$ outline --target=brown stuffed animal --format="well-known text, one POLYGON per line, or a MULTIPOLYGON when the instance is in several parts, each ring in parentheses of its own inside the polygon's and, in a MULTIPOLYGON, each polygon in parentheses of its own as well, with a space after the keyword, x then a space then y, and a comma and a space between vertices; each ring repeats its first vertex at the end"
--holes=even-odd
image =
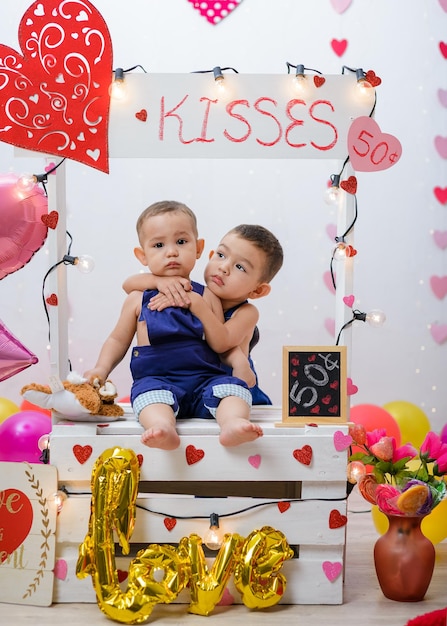
POLYGON ((28 401, 42 408, 53 410, 58 418, 76 421, 110 421, 118 419, 124 415, 123 408, 113 402, 118 394, 115 386, 109 379, 102 387, 97 384, 92 384, 75 373, 71 373, 65 381, 58 381, 58 385, 52 389, 50 386, 32 383, 23 387, 20 394, 28 401))

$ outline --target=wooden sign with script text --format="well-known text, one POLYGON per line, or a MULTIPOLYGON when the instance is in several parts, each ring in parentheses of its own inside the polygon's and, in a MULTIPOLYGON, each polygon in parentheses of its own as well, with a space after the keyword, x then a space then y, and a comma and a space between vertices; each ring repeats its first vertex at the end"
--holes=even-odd
POLYGON ((48 499, 57 491, 57 471, 55 467, 48 465, 9 462, 1 462, 0 467, 0 602, 44 606, 52 605, 55 561, 56 505, 48 499))
POLYGON ((347 397, 346 346, 284 346, 283 351, 283 423, 287 424, 300 423, 335 423, 347 421, 347 397))

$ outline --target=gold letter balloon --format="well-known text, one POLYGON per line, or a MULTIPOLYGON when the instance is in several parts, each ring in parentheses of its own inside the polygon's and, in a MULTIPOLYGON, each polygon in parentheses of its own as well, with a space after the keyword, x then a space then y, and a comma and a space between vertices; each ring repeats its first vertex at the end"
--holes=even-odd
POLYGON ((212 567, 208 569, 200 537, 195 534, 182 538, 177 546, 152 544, 140 551, 130 563, 126 591, 121 590, 115 561, 114 530, 124 555, 130 552, 130 539, 135 525, 136 503, 140 473, 138 460, 133 450, 114 448, 105 451, 97 458, 92 471, 91 484, 92 493, 90 518, 87 535, 80 546, 76 572, 79 579, 91 575, 99 607, 110 619, 127 624, 144 623, 148 618, 156 604, 173 602, 182 590, 189 586, 191 597, 189 612, 201 615, 209 615, 222 598, 226 586, 233 573, 236 588, 241 594, 243 603, 250 609, 260 609, 272 606, 279 602, 286 588, 286 579, 279 571, 284 561, 294 556, 283 533, 268 526, 252 532, 246 539, 237 534, 226 534, 212 567))

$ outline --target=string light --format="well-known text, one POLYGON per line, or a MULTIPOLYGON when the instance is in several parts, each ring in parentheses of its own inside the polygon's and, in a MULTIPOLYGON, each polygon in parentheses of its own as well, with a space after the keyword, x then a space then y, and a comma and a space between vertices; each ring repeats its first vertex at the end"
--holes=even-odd
POLYGON ((42 453, 39 459, 43 464, 48 464, 50 459, 50 432, 41 436, 38 440, 37 444, 39 449, 42 453))
POLYGON ((332 174, 330 177, 330 184, 325 192, 324 198, 327 205, 338 205, 339 200, 340 196, 340 174, 332 174))
POLYGON ((294 65, 286 61, 287 70, 289 75, 291 68, 295 69, 295 74, 293 80, 294 87, 297 92, 302 95, 307 91, 308 85, 308 79, 305 73, 307 71, 313 72, 317 74, 322 75, 322 73, 316 69, 308 68, 301 64, 294 65))
POLYGON ((220 92, 224 92, 226 88, 225 82, 225 78, 223 74, 224 71, 228 71, 230 70, 237 74, 239 72, 235 68, 231 67, 226 67, 216 66, 211 70, 198 70, 191 73, 213 73, 213 75, 216 86, 220 92))
POLYGON ((211 550, 215 551, 219 550, 221 546, 223 541, 222 532, 219 526, 219 515, 216 513, 212 513, 210 516, 210 526, 208 531, 205 536, 204 540, 204 544, 211 550))
POLYGON ((353 317, 344 324, 341 328, 338 335, 337 340, 335 345, 339 345, 339 342, 342 332, 356 320, 360 321, 367 322, 373 327, 380 327, 385 323, 386 319, 385 313, 380 310, 376 309, 371 311, 368 313, 362 312, 358 310, 353 310, 353 317))
POLYGON ((125 79, 124 74, 132 71, 138 68, 142 69, 143 73, 147 73, 143 66, 137 64, 130 68, 124 69, 120 67, 116 68, 113 72, 114 77, 109 89, 109 93, 112 99, 117 101, 121 101, 126 100, 127 96, 127 91, 125 83, 125 79))
POLYGON ((68 493, 64 487, 62 487, 57 491, 47 498, 49 502, 54 503, 58 514, 60 513, 68 496, 68 493))
POLYGON ((35 184, 42 184, 46 196, 47 194, 46 184, 48 180, 48 175, 52 173, 65 161, 65 156, 59 163, 53 166, 45 172, 41 174, 28 174, 30 173, 23 174, 19 177, 16 184, 17 188, 20 192, 26 193, 32 190, 35 184))

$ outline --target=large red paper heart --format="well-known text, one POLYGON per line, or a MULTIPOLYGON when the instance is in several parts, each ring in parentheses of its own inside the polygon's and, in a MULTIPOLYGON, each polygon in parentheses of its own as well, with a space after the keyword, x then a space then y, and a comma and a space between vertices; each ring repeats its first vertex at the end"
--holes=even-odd
POLYGON ((378 171, 386 169, 397 163, 401 156, 402 152, 402 148, 398 139, 392 135, 381 132, 379 125, 371 118, 367 116, 360 116, 353 121, 348 132, 348 151, 352 166, 357 171, 368 171, 366 172, 378 171))
POLYGON ((312 459, 313 451, 311 445, 305 445, 300 449, 296 449, 293 451, 293 455, 296 460, 302 464, 306 465, 310 465, 312 459))
POLYGON ((0 562, 2 563, 24 542, 30 531, 33 519, 33 511, 31 502, 27 496, 21 490, 11 488, 0 491, 0 562))
POLYGON ((243 0, 221 0, 217 1, 211 0, 204 1, 192 0, 187 0, 193 5, 194 9, 198 10, 202 16, 206 18, 208 22, 214 25, 218 23, 232 12, 243 0))
POLYGON ((0 43, 0 120, 1 140, 12 145, 57 156, 70 158, 108 173, 108 126, 110 99, 109 90, 112 73, 112 44, 106 23, 96 8, 87 0, 47 0, 34 2, 25 12, 19 26, 18 36, 22 54, 0 43))
POLYGON ((196 449, 194 445, 188 445, 185 452, 186 454, 186 458, 188 465, 191 465, 196 463, 200 461, 205 455, 204 451, 200 449, 196 449))
MULTIPOLYGON (((42 246, 46 239, 48 230, 42 220, 48 213, 48 201, 43 191, 38 185, 34 185, 28 190, 23 190, 18 187, 19 177, 14 174, 1 174, 0 179, 0 279, 24 267, 42 246)), ((0 122, 2 114, 0 100, 0 122)))

